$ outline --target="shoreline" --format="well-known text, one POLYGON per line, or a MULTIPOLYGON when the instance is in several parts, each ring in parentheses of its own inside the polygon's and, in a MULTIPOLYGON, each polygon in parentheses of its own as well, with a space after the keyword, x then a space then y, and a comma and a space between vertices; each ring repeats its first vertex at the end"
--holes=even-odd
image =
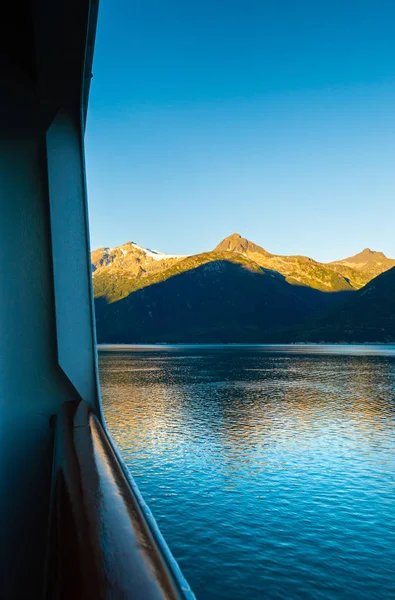
POLYGON ((159 342, 157 343, 103 343, 97 344, 97 350, 102 351, 107 349, 138 348, 155 348, 178 347, 287 347, 329 347, 338 346, 365 347, 372 346, 391 347, 395 346, 395 342, 342 342, 324 343, 314 342, 272 343, 217 343, 195 342, 171 342, 167 343, 159 342))

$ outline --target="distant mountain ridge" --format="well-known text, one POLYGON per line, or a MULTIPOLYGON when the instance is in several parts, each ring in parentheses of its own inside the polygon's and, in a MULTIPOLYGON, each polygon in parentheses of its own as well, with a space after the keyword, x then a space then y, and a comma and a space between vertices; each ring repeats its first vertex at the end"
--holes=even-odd
POLYGON ((305 256, 285 256, 275 255, 236 233, 222 240, 214 250, 191 256, 169 255, 145 248, 133 242, 114 248, 101 248, 92 252, 92 272, 96 307, 98 339, 103 342, 186 341, 254 341, 291 339, 315 336, 320 331, 321 336, 341 335, 335 324, 342 313, 335 311, 346 302, 350 302, 363 286, 395 266, 395 260, 387 258, 383 253, 366 249, 354 256, 330 263, 321 263, 305 256), (332 319, 330 332, 324 318, 332 319))
POLYGON ((255 244, 235 233, 223 240, 216 248, 216 250, 222 249, 229 252, 242 254, 261 266, 281 273, 289 283, 311 287, 324 291, 337 291, 353 289, 353 285, 340 273, 326 265, 304 256, 283 256, 271 254, 263 248, 255 244))
POLYGON ((353 286, 358 289, 362 287, 377 276, 395 266, 395 260, 386 257, 384 253, 365 248, 363 251, 351 257, 338 261, 328 263, 328 266, 347 278, 353 286))
POLYGON ((304 285, 325 291, 334 291, 354 289, 359 289, 379 274, 395 266, 395 259, 388 258, 381 252, 372 251, 368 248, 353 256, 342 260, 328 263, 322 263, 311 258, 303 256, 287 256, 275 255, 235 233, 223 240, 216 248, 232 252, 238 252, 254 260, 260 265, 277 271, 283 274, 289 282, 304 285))
POLYGON ((99 343, 210 342, 258 342, 269 338, 272 332, 285 326, 294 326, 314 314, 319 314, 342 301, 347 293, 329 294, 307 287, 289 284, 282 276, 251 263, 241 256, 231 260, 223 258, 224 254, 217 253, 218 260, 208 260, 153 284, 141 288, 117 301, 108 303, 103 296, 96 299, 97 330, 99 343))
POLYGON ((92 269, 94 273, 95 295, 104 295, 112 288, 107 297, 110 301, 123 297, 134 290, 149 284, 150 278, 155 275, 155 281, 165 279, 172 274, 189 269, 191 262, 195 267, 202 262, 218 259, 220 255, 236 261, 236 256, 243 256, 248 260, 255 264, 283 275, 290 284, 303 285, 324 291, 358 290, 379 274, 395 266, 395 260, 388 258, 382 253, 366 249, 354 256, 330 263, 322 263, 306 256, 284 256, 272 254, 260 246, 235 232, 220 242, 214 250, 191 256, 169 255, 156 251, 147 249, 133 242, 129 242, 116 248, 100 248, 92 252, 92 269), (167 273, 168 269, 174 270, 167 273))

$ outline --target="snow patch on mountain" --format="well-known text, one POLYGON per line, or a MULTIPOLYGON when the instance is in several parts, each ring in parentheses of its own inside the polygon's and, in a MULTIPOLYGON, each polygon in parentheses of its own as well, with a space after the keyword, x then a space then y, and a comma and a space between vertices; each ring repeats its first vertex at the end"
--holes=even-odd
POLYGON ((137 244, 133 242, 132 243, 133 247, 142 251, 148 256, 154 260, 159 261, 173 258, 177 258, 177 259, 186 257, 186 255, 171 255, 167 254, 154 250, 149 249, 142 247, 137 244))

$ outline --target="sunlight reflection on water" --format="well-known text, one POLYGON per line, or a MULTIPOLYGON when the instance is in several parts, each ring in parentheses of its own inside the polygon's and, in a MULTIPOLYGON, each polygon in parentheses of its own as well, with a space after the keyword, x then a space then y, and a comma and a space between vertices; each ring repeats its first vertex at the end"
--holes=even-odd
POLYGON ((100 371, 104 411, 108 427, 152 511, 166 539, 198 598, 204 599, 317 598, 395 598, 393 549, 395 545, 394 500, 395 466, 395 346, 336 346, 170 346, 109 349, 100 353, 100 371))

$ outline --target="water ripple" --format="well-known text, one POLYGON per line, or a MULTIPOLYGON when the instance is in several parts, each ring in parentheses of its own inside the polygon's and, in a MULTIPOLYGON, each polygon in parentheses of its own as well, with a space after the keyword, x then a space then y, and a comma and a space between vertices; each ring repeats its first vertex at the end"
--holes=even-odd
POLYGON ((395 599, 394 560, 395 534, 395 346, 365 346, 241 347, 233 346, 160 346, 100 352, 100 370, 104 411, 109 429, 198 598, 210 600, 235 599, 395 599))

